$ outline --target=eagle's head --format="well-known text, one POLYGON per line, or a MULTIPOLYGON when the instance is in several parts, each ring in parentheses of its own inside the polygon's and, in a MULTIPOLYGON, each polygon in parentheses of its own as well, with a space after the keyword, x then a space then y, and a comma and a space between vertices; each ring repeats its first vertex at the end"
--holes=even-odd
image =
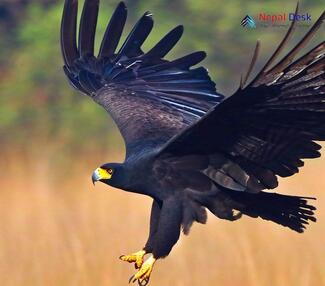
POLYGON ((121 188, 125 187, 124 186, 125 182, 124 178, 126 177, 125 174, 125 169, 123 164, 117 163, 106 163, 95 170, 92 175, 92 180, 93 184, 94 184, 99 181, 111 186, 121 188))

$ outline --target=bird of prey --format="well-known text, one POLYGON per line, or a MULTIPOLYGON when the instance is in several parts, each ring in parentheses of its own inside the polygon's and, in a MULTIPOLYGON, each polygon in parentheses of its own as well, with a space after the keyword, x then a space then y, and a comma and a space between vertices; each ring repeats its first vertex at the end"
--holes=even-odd
POLYGON ((197 65, 205 58, 205 52, 195 52, 169 62, 165 57, 181 38, 184 29, 181 25, 173 29, 148 51, 140 49, 153 27, 152 13, 147 12, 139 19, 121 47, 117 49, 127 16, 127 8, 122 2, 118 5, 109 22, 97 56, 94 56, 94 41, 99 5, 99 0, 85 0, 80 22, 78 41, 76 33, 78 0, 66 0, 61 25, 61 43, 65 73, 73 87, 87 95, 109 113, 117 125, 124 139, 126 147, 126 155, 124 163, 105 163, 93 172, 92 179, 126 191, 146 195, 152 198, 149 237, 145 245, 140 251, 121 256, 122 260, 135 264, 137 271, 130 279, 142 285, 147 284, 155 262, 168 255, 179 238, 181 230, 187 235, 193 222, 205 223, 207 219, 206 209, 219 218, 234 221, 245 215, 272 221, 298 232, 303 232, 308 221, 316 221, 314 214, 315 207, 310 204, 311 197, 292 196, 266 191, 278 187, 278 177, 288 177, 297 173, 304 164, 302 159, 319 157, 321 146, 314 142, 325 140, 325 45, 324 41, 299 58, 298 54, 320 28, 325 17, 324 12, 297 45, 275 64, 276 60, 291 36, 296 24, 295 20, 276 50, 255 78, 246 84, 257 58, 259 47, 258 43, 250 66, 237 91, 226 99, 218 92, 206 69, 197 65), (146 254, 151 255, 144 260, 146 254))

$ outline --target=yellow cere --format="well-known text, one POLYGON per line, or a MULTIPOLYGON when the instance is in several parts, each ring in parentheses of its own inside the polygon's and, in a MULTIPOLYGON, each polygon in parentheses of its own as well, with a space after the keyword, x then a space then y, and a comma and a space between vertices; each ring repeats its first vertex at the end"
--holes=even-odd
POLYGON ((96 172, 97 172, 100 178, 100 180, 105 179, 111 179, 112 175, 113 172, 111 172, 113 171, 109 172, 105 169, 101 168, 97 168, 96 172))

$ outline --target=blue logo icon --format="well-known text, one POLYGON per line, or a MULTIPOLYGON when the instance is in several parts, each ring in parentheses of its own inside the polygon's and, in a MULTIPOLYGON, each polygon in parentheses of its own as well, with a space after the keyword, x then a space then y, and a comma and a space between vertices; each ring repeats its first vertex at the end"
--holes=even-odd
POLYGON ((252 28, 256 28, 256 24, 253 18, 254 17, 252 17, 248 15, 247 15, 242 19, 241 24, 243 27, 252 28))

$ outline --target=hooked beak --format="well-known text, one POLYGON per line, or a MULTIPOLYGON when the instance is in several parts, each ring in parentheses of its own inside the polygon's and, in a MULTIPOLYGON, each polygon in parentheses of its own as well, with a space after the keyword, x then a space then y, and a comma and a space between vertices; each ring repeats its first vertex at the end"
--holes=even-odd
POLYGON ((97 168, 93 173, 92 176, 92 182, 94 186, 96 182, 100 180, 100 176, 97 168))
POLYGON ((93 172, 92 177, 92 181, 95 186, 95 184, 98 180, 99 181, 107 179, 110 179, 111 178, 111 174, 108 173, 107 170, 104 169, 99 167, 100 168, 98 168, 93 172))

